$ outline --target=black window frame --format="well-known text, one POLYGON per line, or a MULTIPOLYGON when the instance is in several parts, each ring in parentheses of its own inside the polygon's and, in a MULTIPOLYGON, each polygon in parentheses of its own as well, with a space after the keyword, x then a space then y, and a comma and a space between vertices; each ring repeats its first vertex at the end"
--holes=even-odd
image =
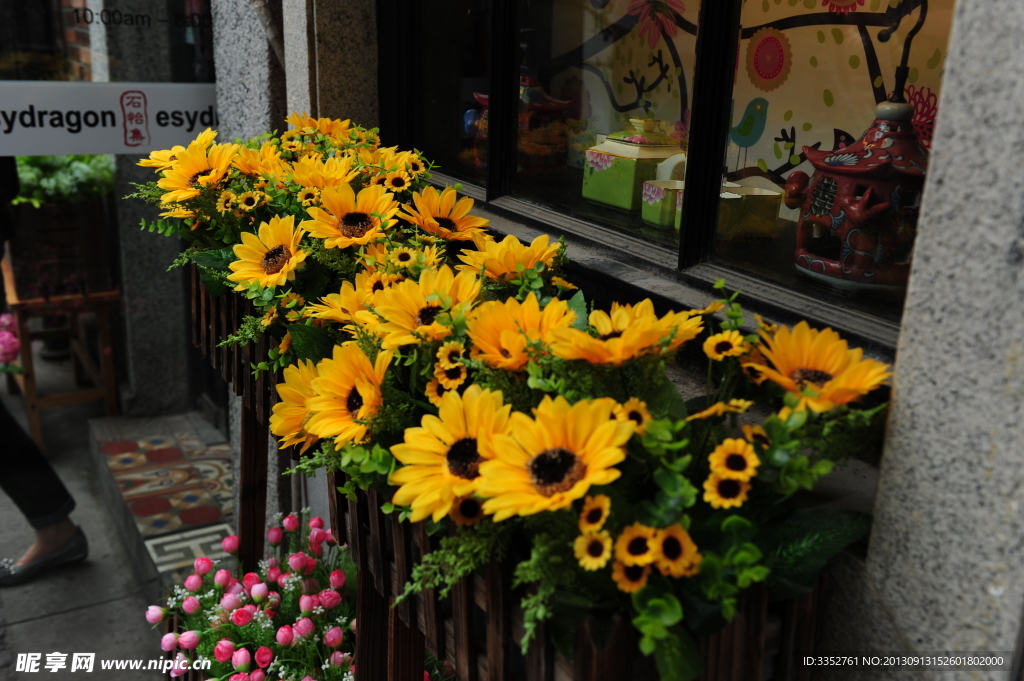
MULTIPOLYGON (((678 252, 516 196, 513 192, 517 144, 519 0, 491 0, 490 83, 509 83, 507 88, 490 87, 487 184, 477 185, 435 171, 434 180, 439 184, 462 184, 464 193, 484 203, 488 210, 554 233, 573 237, 609 250, 620 250, 658 275, 704 292, 711 291, 716 280, 727 279, 729 289, 742 289, 744 306, 787 324, 804 317, 814 324, 833 327, 874 355, 889 358, 894 355, 900 323, 830 302, 712 260, 730 119, 743 0, 702 0, 697 26, 695 65, 692 87, 689 143, 682 211, 683 225, 678 252)), ((378 18, 379 71, 389 82, 380 86, 380 124, 385 143, 411 149, 414 145, 412 86, 415 76, 407 65, 423 57, 423 37, 413 40, 416 28, 404 13, 402 0, 377 0, 378 18)))

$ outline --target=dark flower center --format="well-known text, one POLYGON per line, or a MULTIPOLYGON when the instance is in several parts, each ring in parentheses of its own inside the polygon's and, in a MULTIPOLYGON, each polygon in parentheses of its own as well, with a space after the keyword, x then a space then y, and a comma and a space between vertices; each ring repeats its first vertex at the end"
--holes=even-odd
POLYGON ((406 252, 400 252, 398 255, 398 260, 401 262, 408 262, 412 257, 410 253, 406 252))
POLYGON ((603 516, 603 509, 599 507, 593 508, 588 511, 585 517, 587 523, 592 525, 596 524, 600 522, 603 516))
POLYGON ((406 183, 404 179, 400 177, 394 177, 390 182, 392 187, 396 188, 400 188, 405 187, 406 183))
POLYGON ((736 498, 740 495, 742 487, 738 481, 729 479, 725 479, 720 481, 718 485, 718 495, 724 499, 732 499, 736 498))
POLYGON ((603 341, 609 340, 615 338, 621 337, 624 332, 620 330, 616 330, 606 334, 599 336, 599 339, 603 341))
POLYGON ((626 579, 630 582, 638 582, 642 580, 645 571, 643 566, 628 566, 624 568, 623 573, 626 579))
POLYGON ((454 443, 449 449, 446 458, 448 468, 452 474, 463 479, 472 480, 479 476, 478 467, 481 459, 478 453, 476 438, 462 438, 454 443))
POLYGON ((444 229, 449 231, 453 231, 456 229, 456 225, 453 220, 447 217, 434 217, 434 219, 440 227, 444 229))
POLYGON ((727 352, 733 348, 732 342, 728 341, 721 341, 714 346, 714 353, 721 354, 727 352))
POLYGON ((600 558, 604 553, 604 544, 600 540, 594 539, 589 542, 586 551, 588 555, 594 558, 600 558))
POLYGON ((736 471, 745 471, 748 467, 746 458, 739 454, 729 454, 725 460, 725 465, 729 470, 736 471))
POLYGON ((461 366, 462 365, 447 369, 443 370, 445 375, 449 380, 455 380, 461 378, 463 370, 461 366))
POLYGON ((374 184, 384 186, 386 186, 387 182, 387 178, 382 176, 374 179, 374 184))
POLYGON ((419 172, 421 168, 420 164, 417 162, 411 162, 410 165, 410 170, 415 173, 415 172, 419 172))
POLYGON ((429 305, 420 309, 415 319, 416 325, 419 326, 428 326, 433 323, 436 317, 442 310, 441 306, 429 305))
POLYGON ((754 366, 745 366, 744 369, 745 372, 751 379, 756 380, 760 379, 762 375, 762 372, 754 366))
POLYGON ((637 410, 633 410, 628 413, 628 418, 633 421, 638 425, 643 425, 644 421, 643 415, 637 410))
POLYGON ((815 369, 806 369, 802 368, 796 370, 791 376, 800 388, 804 388, 808 384, 812 384, 820 388, 827 382, 832 380, 833 376, 823 371, 815 369))
POLYGON ((375 281, 371 288, 372 292, 382 291, 385 287, 382 281, 378 280, 379 281, 375 281))
POLYGON ((367 213, 359 212, 348 212, 341 219, 338 226, 339 230, 343 236, 350 238, 360 238, 366 234, 373 226, 373 220, 367 213))
POLYGON ((356 387, 353 387, 346 400, 346 408, 353 417, 357 415, 359 411, 364 404, 364 400, 356 387))
POLYGON ((482 509, 480 501, 472 497, 467 497, 459 502, 458 511, 465 519, 470 520, 476 519, 480 516, 482 509))
POLYGON ((534 486, 541 495, 549 497, 557 493, 569 490, 585 475, 586 469, 581 460, 571 451, 561 448, 543 450, 529 462, 529 468, 534 486))
POLYGON ((287 246, 280 244, 268 250, 261 260, 260 264, 265 273, 269 275, 277 273, 281 271, 288 261, 291 255, 290 251, 287 246))
POLYGON ((766 448, 770 445, 770 441, 766 436, 756 432, 753 436, 753 440, 757 442, 766 448))
POLYGON ((243 201, 244 205, 247 207, 252 207, 256 205, 256 200, 255 198, 250 196, 251 197, 245 197, 243 201))
POLYGON ((642 556, 648 552, 648 541, 646 537, 636 537, 631 539, 627 545, 627 552, 633 556, 642 556))
POLYGON ((453 364, 462 358, 461 351, 455 350, 451 350, 448 355, 448 362, 453 364))
POLYGON ((677 560, 683 553, 682 545, 676 536, 667 536, 662 543, 662 553, 664 557, 671 561, 677 560))
POLYGON ((189 186, 195 186, 198 184, 199 178, 211 172, 211 168, 206 168, 194 174, 189 178, 188 182, 189 186))
POLYGON ((511 358, 512 356, 510 352, 506 349, 501 347, 500 352, 501 356, 507 359, 511 358))

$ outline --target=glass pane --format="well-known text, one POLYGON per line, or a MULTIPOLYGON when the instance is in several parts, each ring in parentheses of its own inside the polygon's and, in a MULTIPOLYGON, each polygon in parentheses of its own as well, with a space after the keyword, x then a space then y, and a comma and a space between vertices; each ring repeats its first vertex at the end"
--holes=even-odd
POLYGON ((412 100, 418 103, 413 119, 413 145, 434 162, 439 172, 480 185, 485 184, 488 157, 487 108, 489 89, 491 4, 489 0, 422 0, 407 5, 413 16, 409 18, 418 35, 444 38, 430 41, 429 51, 419 53, 413 81, 414 93, 412 100))
POLYGON ((520 97, 516 194, 658 244, 677 245, 688 134, 689 112, 699 0, 521 0, 520 53, 520 97))
POLYGON ((782 2, 744 3, 724 181, 715 248, 716 259, 799 290, 891 319, 900 317, 928 153, 936 115, 954 0, 793 0, 782 2), (920 22, 920 29, 910 43, 903 94, 908 104, 885 104, 895 88, 907 38, 920 22))

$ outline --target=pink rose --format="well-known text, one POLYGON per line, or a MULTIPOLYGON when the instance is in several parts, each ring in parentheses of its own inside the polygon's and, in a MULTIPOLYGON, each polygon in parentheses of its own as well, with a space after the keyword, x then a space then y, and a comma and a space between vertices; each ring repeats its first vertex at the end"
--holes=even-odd
POLYGON ((316 568, 318 564, 317 559, 309 555, 305 556, 305 561, 304 574, 308 576, 313 573, 316 568))
POLYGON ((212 560, 207 557, 197 557, 194 562, 194 568, 196 573, 200 575, 204 575, 210 572, 214 565, 212 560))
POLYGON ((178 643, 181 648, 185 650, 190 650, 196 648, 200 642, 200 635, 195 631, 187 631, 182 633, 178 639, 178 643))
POLYGON ((279 645, 285 646, 289 646, 293 643, 294 635, 292 627, 288 625, 281 626, 276 634, 276 639, 279 645))
POLYGON ((314 607, 314 602, 311 596, 304 595, 300 597, 299 602, 300 611, 301 611, 303 615, 310 615, 314 607))
POLYGON ((267 537, 268 543, 272 546, 277 546, 282 542, 283 538, 283 533, 281 529, 276 527, 268 528, 267 537))
POLYGON ((343 633, 340 627, 335 626, 327 631, 324 636, 324 643, 329 648, 337 648, 343 643, 343 633))
POLYGON ((168 613, 167 609, 152 605, 147 608, 145 616, 148 623, 155 625, 164 620, 168 613))
POLYGON ((313 554, 317 557, 322 557, 323 553, 323 544, 321 543, 310 544, 310 549, 313 554))
POLYGON ((269 608, 265 608, 263 612, 265 616, 266 616, 268 620, 273 620, 277 613, 269 608))
POLYGON ((269 648, 265 646, 261 646, 255 653, 255 660, 257 665, 261 668, 265 668, 270 664, 274 657, 273 651, 269 648))
POLYGON ((306 562, 306 554, 299 552, 288 557, 288 564, 291 570, 298 572, 302 571, 304 569, 306 562))
POLYGON ((202 586, 203 581, 201 576, 197 574, 192 574, 187 577, 184 582, 184 587, 189 591, 194 592, 200 589, 202 586))
POLYGON ((231 594, 227 594, 221 598, 220 606, 227 612, 231 612, 241 607, 241 601, 237 595, 231 594))
POLYGON ((264 583, 259 583, 251 587, 251 596, 256 603, 261 603, 267 596, 269 592, 269 587, 264 583))
POLYGON ((176 678, 184 675, 187 671, 186 667, 188 660, 183 653, 179 652, 176 655, 173 667, 169 671, 169 676, 172 678, 176 678))
POLYGON ((265 560, 265 561, 268 567, 272 568, 278 566, 278 559, 275 557, 270 557, 265 560))
POLYGON ((312 529, 314 528, 322 530, 324 526, 324 520, 320 517, 312 517, 308 523, 308 527, 312 529))
POLYGON ((16 323, 15 316, 11 313, 0 314, 0 331, 6 331, 13 334, 16 334, 16 323))
POLYGON ((231 594, 238 595, 244 592, 244 588, 242 584, 234 580, 227 586, 226 593, 231 594))
POLYGON ((322 590, 319 595, 320 604, 327 610, 331 610, 341 604, 342 600, 341 596, 335 591, 331 589, 322 590))
POLYGON ((340 570, 335 570, 330 573, 329 579, 331 587, 337 589, 344 587, 347 579, 345 572, 339 569, 340 570))
POLYGON ((201 602, 194 596, 187 596, 182 603, 182 608, 184 612, 191 615, 201 609, 201 602))
POLYGON ((306 638, 315 633, 316 626, 308 617, 304 617, 297 621, 293 627, 294 634, 301 638, 306 638))
POLYGON ((259 607, 253 604, 247 604, 241 609, 248 610, 253 616, 259 611, 259 607))
POLYGON ((19 355, 21 346, 19 339, 14 334, 7 331, 0 331, 0 363, 7 363, 16 361, 19 355))
POLYGON ((244 575, 242 582, 245 587, 250 588, 256 584, 259 584, 262 580, 258 574, 254 572, 249 572, 244 575))
POLYGON ((424 670, 423 673, 423 681, 431 681, 431 677, 428 671, 424 670))
POLYGON ((236 673, 231 675, 228 681, 251 681, 251 676, 247 673, 236 673))
POLYGON ((332 546, 338 544, 333 534, 332 530, 329 529, 325 531, 325 543, 332 546))
POLYGON ((226 536, 222 541, 222 550, 229 554, 234 554, 238 551, 239 545, 239 538, 235 535, 226 536))
POLYGON ((346 661, 346 654, 340 651, 336 651, 331 654, 329 660, 331 665, 337 667, 341 667, 346 661))
POLYGON ((299 522, 298 518, 294 515, 288 515, 283 519, 282 524, 285 530, 290 532, 294 532, 298 530, 299 526, 299 522))
POLYGON ((270 567, 267 573, 267 581, 270 583, 277 583, 279 579, 283 572, 277 567, 270 567))
POLYGON ((249 674, 249 681, 265 681, 267 677, 265 672, 261 669, 257 669, 249 674))
POLYGON ((231 661, 233 667, 236 671, 243 672, 247 672, 251 662, 251 657, 249 652, 246 648, 242 648, 235 651, 232 656, 231 661))
POLYGON ((232 623, 239 627, 247 626, 251 621, 253 616, 252 612, 245 608, 238 608, 231 613, 231 619, 232 623))
POLYGON ((168 633, 163 636, 161 640, 161 650, 167 652, 173 650, 178 646, 178 635, 173 633, 168 633))
POLYGON ((214 582, 215 586, 222 588, 226 586, 230 583, 232 577, 229 571, 225 569, 222 569, 217 571, 214 577, 214 582))
POLYGON ((282 599, 279 593, 275 591, 270 591, 267 597, 267 603, 268 607, 278 607, 280 604, 282 599))
POLYGON ((216 645, 214 649, 214 657, 220 662, 225 662, 230 661, 235 650, 235 645, 230 639, 221 639, 216 645))
POLYGON ((322 543, 325 539, 325 532, 321 529, 317 528, 313 528, 310 532, 309 537, 309 541, 314 544, 318 544, 322 543))

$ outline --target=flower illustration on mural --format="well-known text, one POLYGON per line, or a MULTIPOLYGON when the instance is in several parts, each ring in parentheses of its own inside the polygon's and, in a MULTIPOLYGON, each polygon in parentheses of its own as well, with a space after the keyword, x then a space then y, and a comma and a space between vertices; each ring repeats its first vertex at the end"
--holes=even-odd
POLYGON ((681 119, 674 124, 674 129, 670 136, 675 139, 680 140, 687 140, 689 136, 690 109, 686 109, 683 113, 681 119))
POLYGON ((595 172, 599 172, 605 170, 611 166, 613 159, 612 155, 590 150, 586 151, 586 157, 589 165, 595 172))
POLYGON ((789 41, 783 32, 774 28, 766 27, 756 32, 748 42, 746 56, 746 69, 751 82, 758 88, 766 92, 774 90, 782 85, 788 79, 792 66, 792 49, 789 41))
POLYGON ((643 186, 643 200, 648 204, 652 205, 662 200, 666 194, 665 189, 652 184, 646 181, 643 186))
POLYGON ((927 87, 917 88, 913 85, 905 87, 905 98, 914 108, 915 112, 912 122, 917 133, 921 144, 925 149, 930 149, 937 115, 937 94, 927 87))
POLYGON ((822 0, 822 6, 827 7, 830 11, 841 14, 844 14, 856 11, 857 7, 864 5, 865 0, 822 0))
POLYGON ((628 10, 629 15, 640 17, 637 24, 640 37, 646 37, 650 49, 654 49, 663 33, 668 38, 674 38, 678 32, 675 15, 685 13, 685 6, 681 0, 632 0, 628 10))

